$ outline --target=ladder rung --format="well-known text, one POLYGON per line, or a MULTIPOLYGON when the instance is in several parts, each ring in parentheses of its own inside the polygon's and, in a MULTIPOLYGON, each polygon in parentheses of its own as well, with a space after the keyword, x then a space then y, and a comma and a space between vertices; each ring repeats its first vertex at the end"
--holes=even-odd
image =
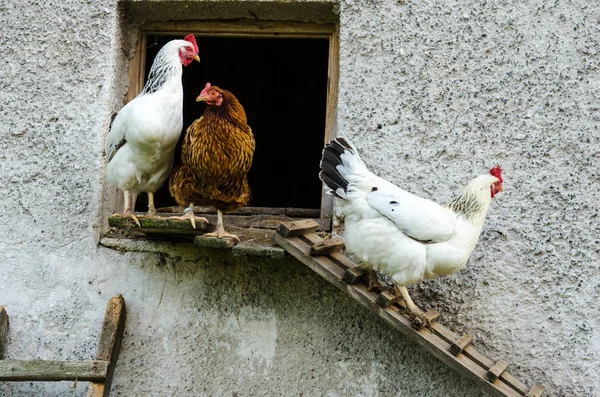
POLYGON ((486 379, 487 379, 491 382, 492 382, 496 381, 499 376, 505 371, 508 365, 508 362, 502 359, 500 359, 487 371, 486 375, 486 379))
POLYGON ((544 386, 540 385, 537 385, 530 389, 530 390, 526 395, 525 397, 541 397, 545 389, 544 386))
POLYGON ((314 232, 320 227, 319 223, 314 220, 310 219, 301 220, 283 223, 281 223, 277 231, 277 233, 283 237, 290 237, 297 236, 314 232))
POLYGON ((0 381, 67 381, 71 380, 88 381, 104 382, 107 375, 108 361, 98 360, 83 361, 79 362, 59 361, 33 360, 0 360, 0 381))
POLYGON ((377 296, 376 302, 381 306, 385 308, 403 299, 401 295, 396 295, 390 291, 384 291, 377 296))
POLYGON ((466 346, 470 344, 472 340, 472 335, 468 334, 465 334, 462 336, 451 345, 449 349, 451 353, 457 356, 464 350, 466 346))

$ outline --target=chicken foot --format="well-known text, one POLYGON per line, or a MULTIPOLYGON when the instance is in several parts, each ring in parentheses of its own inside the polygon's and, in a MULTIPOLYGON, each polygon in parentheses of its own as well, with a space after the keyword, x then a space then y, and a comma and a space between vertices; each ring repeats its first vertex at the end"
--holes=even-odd
POLYGON ((188 207, 184 209, 184 215, 182 216, 173 216, 168 218, 170 219, 185 220, 189 220, 191 223, 194 229, 196 228, 196 221, 209 223, 207 219, 203 217, 197 217, 195 216, 193 211, 194 203, 192 202, 191 201, 188 207))
POLYGON ((374 269, 365 269, 367 270, 367 274, 368 282, 367 291, 380 290, 384 287, 382 285, 378 278, 377 273, 374 269))
POLYGON ((238 242, 240 242, 240 241, 239 237, 233 234, 227 233, 224 228, 222 211, 219 209, 217 209, 217 223, 215 231, 210 233, 205 234, 204 236, 209 237, 215 237, 220 238, 227 237, 232 238, 238 242))
MULTIPOLYGON (((142 228, 137 218, 151 218, 156 217, 156 211, 154 201, 154 196, 153 192, 147 192, 148 200, 148 213, 145 215, 140 215, 138 216, 134 215, 132 211, 129 211, 131 214, 130 218, 134 219, 140 228, 142 228)), ((137 194, 133 199, 130 205, 131 209, 135 207, 135 202, 137 194)), ((125 200, 128 204, 127 198, 125 200)), ((125 207, 127 208, 127 203, 125 207)), ((127 209, 126 211, 127 214, 127 209)))
POLYGON ((122 214, 116 213, 112 215, 114 216, 132 219, 137 225, 140 229, 142 227, 136 215, 132 212, 132 208, 134 205, 137 197, 136 193, 132 195, 128 190, 124 190, 124 213, 122 214))
POLYGON ((406 308, 412 316, 429 330, 432 331, 431 321, 426 317, 424 312, 415 304, 411 298, 407 289, 405 286, 399 286, 394 286, 394 290, 401 295, 406 304, 406 308))

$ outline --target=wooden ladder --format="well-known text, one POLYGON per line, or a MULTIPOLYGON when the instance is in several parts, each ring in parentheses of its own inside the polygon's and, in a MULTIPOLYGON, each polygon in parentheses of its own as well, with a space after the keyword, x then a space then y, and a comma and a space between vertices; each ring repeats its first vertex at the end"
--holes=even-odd
POLYGON ((95 360, 73 362, 69 361, 23 360, 15 360, 3 359, 4 345, 8 332, 8 316, 4 307, 0 306, 0 381, 91 381, 87 397, 109 397, 113 374, 119 353, 125 322, 125 303, 122 295, 116 295, 109 300, 107 306, 101 331, 95 360))
POLYGON ((449 330, 438 322, 439 313, 432 311, 425 312, 431 323, 432 332, 414 323, 408 315, 403 302, 388 291, 378 292, 368 290, 367 286, 364 282, 364 272, 353 261, 340 252, 343 247, 343 240, 338 238, 323 240, 316 232, 320 225, 313 220, 302 220, 282 223, 273 237, 275 243, 318 274, 375 313, 386 322, 422 346, 440 360, 461 374, 474 382, 492 396, 529 397, 541 397, 545 387, 538 385, 530 388, 510 374, 507 370, 508 364, 505 360, 494 361, 477 351, 471 344, 472 336, 467 334, 460 336, 449 330))

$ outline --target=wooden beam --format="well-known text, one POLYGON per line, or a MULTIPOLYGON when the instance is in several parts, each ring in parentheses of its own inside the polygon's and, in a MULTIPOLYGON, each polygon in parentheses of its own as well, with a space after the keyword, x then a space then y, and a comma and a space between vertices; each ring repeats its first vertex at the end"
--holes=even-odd
POLYGON ((226 249, 230 249, 234 247, 238 242, 234 238, 228 237, 219 238, 215 237, 207 237, 200 235, 195 237, 194 241, 194 245, 197 246, 207 248, 226 249))
POLYGON ((64 381, 73 380, 86 381, 105 382, 109 362, 100 360, 75 362, 61 361, 31 360, 0 360, 0 381, 64 381))
MULTIPOLYGON (((337 110, 338 100, 339 78, 339 34, 337 29, 331 31, 329 38, 328 75, 327 94, 325 120, 325 127, 324 144, 336 137, 337 133, 337 110)), ((324 184, 322 184, 321 215, 321 220, 327 222, 323 230, 332 230, 333 208, 333 196, 325 193, 324 184)))
POLYGON ((3 359, 4 355, 4 350, 8 333, 9 320, 8 315, 4 307, 0 305, 0 359, 3 359))
POLYGON ((281 223, 277 231, 278 234, 284 237, 290 237, 297 236, 314 232, 319 228, 319 223, 311 219, 303 220, 288 222, 281 223))
POLYGON ((109 226, 121 229, 135 229, 140 232, 150 232, 147 230, 170 230, 173 232, 188 233, 201 234, 206 233, 209 229, 209 224, 205 222, 196 221, 196 228, 194 228, 188 220, 169 219, 167 216, 158 216, 150 218, 146 217, 144 213, 136 213, 141 225, 139 229, 132 219, 114 215, 109 218, 109 226))
POLYGON ((368 274, 365 269, 363 269, 359 267, 353 267, 355 268, 350 268, 345 270, 343 278, 348 284, 355 284, 363 280, 367 279, 368 274))
POLYGON ((285 258, 286 254, 285 250, 275 246, 257 245, 247 242, 243 242, 236 245, 232 248, 231 252, 234 257, 238 256, 257 257, 268 257, 276 259, 281 259, 285 258))
MULTIPOLYGON (((311 218, 318 218, 320 215, 320 209, 293 208, 281 207, 243 207, 227 214, 234 215, 281 215, 290 217, 311 218)), ((156 208, 158 215, 167 214, 183 214, 183 207, 173 206, 156 208)), ((194 213, 201 215, 208 214, 216 214, 216 207, 194 206, 194 213)))
POLYGON ((456 356, 462 352, 465 348, 465 347, 471 343, 473 337, 469 334, 464 334, 450 346, 450 352, 456 356))
POLYGON ((319 256, 328 255, 334 252, 338 252, 342 250, 344 246, 344 240, 340 237, 335 237, 327 240, 323 240, 320 242, 311 246, 310 250, 310 254, 314 256, 319 256))
POLYGON ((402 296, 400 295, 395 295, 393 292, 389 291, 382 291, 377 297, 376 301, 380 306, 384 307, 384 308, 389 306, 402 300, 402 296))
POLYGON ((508 366, 508 362, 503 359, 499 359, 487 372, 486 375, 486 379, 487 379, 491 382, 492 382, 496 381, 501 374, 505 371, 508 366))
POLYGON ((100 336, 97 350, 96 359, 108 362, 106 377, 103 383, 95 382, 90 383, 90 387, 87 396, 90 397, 108 397, 110 392, 114 371, 119 353, 125 324, 125 301, 120 294, 111 298, 107 305, 103 325, 100 336))
POLYGON ((320 37, 325 38, 330 37, 336 30, 335 24, 325 24, 305 22, 279 21, 258 21, 246 20, 244 21, 207 21, 203 22, 195 21, 182 21, 150 22, 143 26, 143 30, 148 34, 172 34, 183 35, 192 32, 198 36, 210 35, 208 36, 243 37, 258 37, 263 36, 280 38, 297 37, 316 38, 320 37))

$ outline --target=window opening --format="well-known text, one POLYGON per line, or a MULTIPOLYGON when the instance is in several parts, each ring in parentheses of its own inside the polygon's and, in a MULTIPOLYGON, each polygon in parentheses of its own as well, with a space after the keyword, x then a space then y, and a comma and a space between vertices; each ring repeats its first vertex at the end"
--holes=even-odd
MULTIPOLYGON (((180 162, 182 140, 188 126, 203 114, 206 105, 194 101, 207 82, 233 92, 243 105, 256 140, 256 149, 251 170, 248 176, 252 194, 250 203, 231 215, 261 215, 247 225, 254 227, 271 227, 270 215, 274 220, 283 215, 304 218, 319 218, 323 229, 329 229, 331 224, 332 200, 323 193, 322 185, 318 177, 320 157, 324 143, 335 136, 335 118, 337 97, 338 44, 335 25, 298 22, 157 22, 147 24, 140 33, 135 54, 130 66, 130 88, 126 100, 132 100, 142 89, 155 56, 165 43, 193 32, 199 45, 201 62, 191 64, 183 69, 184 104, 183 109, 184 123, 181 137, 175 153, 175 164, 180 162)), ((176 205, 165 183, 155 194, 155 207, 171 213, 176 205)), ((137 198, 135 212, 147 212, 147 196, 143 194, 137 198)), ((121 209, 122 200, 117 196, 116 209, 121 209)))

